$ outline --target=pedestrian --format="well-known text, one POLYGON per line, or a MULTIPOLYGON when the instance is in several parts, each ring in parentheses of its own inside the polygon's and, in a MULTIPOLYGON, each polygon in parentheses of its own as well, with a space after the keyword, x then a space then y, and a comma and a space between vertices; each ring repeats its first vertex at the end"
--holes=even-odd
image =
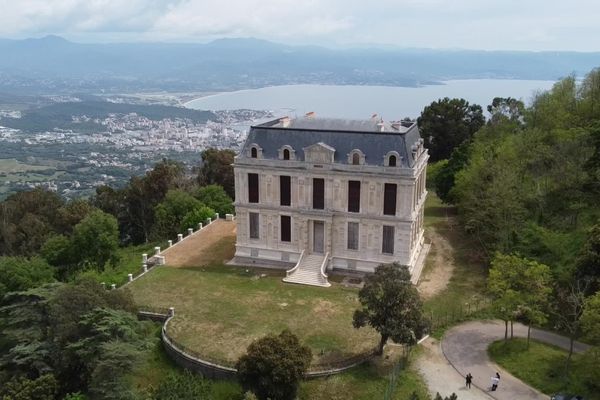
POLYGON ((468 373, 465 378, 466 380, 466 388, 469 389, 471 388, 472 378, 473 378, 471 374, 472 373, 468 373))
POLYGON ((499 383, 500 378, 499 380, 498 373, 497 375, 492 377, 491 380, 491 391, 496 391, 497 388, 499 383))

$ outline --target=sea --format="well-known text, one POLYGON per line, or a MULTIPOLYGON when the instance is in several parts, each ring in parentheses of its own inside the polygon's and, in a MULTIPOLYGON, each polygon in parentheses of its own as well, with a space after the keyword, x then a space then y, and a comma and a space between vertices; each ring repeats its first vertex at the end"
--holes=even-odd
POLYGON ((300 117, 309 112, 315 112, 318 117, 357 119, 367 119, 376 113, 385 120, 396 120, 406 117, 415 118, 419 116, 424 107, 437 100, 445 97, 454 98, 463 98, 472 103, 481 105, 485 112, 487 105, 491 103, 494 97, 511 97, 523 100, 526 104, 530 104, 536 92, 550 89, 555 82, 542 80, 481 79, 443 81, 439 84, 414 87, 314 85, 310 84, 276 86, 214 94, 189 101, 186 106, 194 109, 211 110, 230 110, 239 109, 270 110, 276 116, 300 117))

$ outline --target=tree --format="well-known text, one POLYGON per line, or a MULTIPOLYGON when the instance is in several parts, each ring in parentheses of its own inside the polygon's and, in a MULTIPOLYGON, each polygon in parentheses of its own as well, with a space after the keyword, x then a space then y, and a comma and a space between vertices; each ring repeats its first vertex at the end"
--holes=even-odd
POLYGON ((430 105, 425 107, 417 121, 422 136, 425 142, 425 146, 428 150, 432 161, 436 161, 449 158, 455 148, 472 137, 485 123, 485 118, 481 106, 475 104, 471 105, 465 99, 451 99, 447 97, 433 102, 430 105))
POLYGON ((46 374, 34 379, 30 379, 22 376, 17 378, 14 378, 4 384, 0 388, 0 398, 3 400, 54 400, 58 392, 58 382, 52 374, 46 374))
POLYGON ((212 399, 211 386, 209 382, 200 376, 193 375, 190 371, 186 370, 182 373, 171 372, 160 383, 155 389, 151 390, 151 400, 207 400, 212 399))
POLYGON ((36 189, 29 191, 22 191, 9 196, 6 200, 0 203, 0 255, 35 255, 57 225, 58 213, 59 208, 63 206, 64 201, 55 193, 40 189, 36 189))
POLYGON ((22 257, 0 257, 0 304, 2 304, 2 299, 7 292, 22 291, 54 281, 54 272, 51 266, 47 264, 44 260, 38 257, 34 257, 29 259, 22 257))
POLYGON ((506 98, 500 97, 495 97, 492 102, 492 104, 487 106, 487 110, 491 115, 488 124, 498 124, 507 121, 513 122, 519 125, 523 123, 525 108, 525 104, 521 101, 510 97, 506 98))
POLYGON ((394 263, 380 265, 376 268, 375 273, 366 277, 364 286, 359 292, 359 298, 362 308, 354 312, 353 321, 353 327, 358 328, 370 325, 382 336, 378 348, 378 354, 383 354, 383 348, 389 338, 400 344, 414 345, 424 332, 427 325, 423 316, 422 303, 416 288, 411 282, 411 277, 407 267, 394 263))
POLYGON ((195 196, 201 203, 211 208, 222 216, 234 213, 234 208, 232 200, 221 186, 212 184, 201 188, 196 191, 195 196))
POLYGON ((436 193, 444 203, 453 203, 452 190, 454 186, 456 176, 469 161, 469 142, 465 141, 453 150, 450 159, 445 162, 441 167, 434 178, 435 189, 436 193))
POLYGON ((170 190, 166 195, 163 201, 155 207, 155 221, 152 236, 157 239, 163 239, 167 237, 174 237, 177 233, 181 233, 182 229, 186 229, 188 226, 183 224, 184 217, 189 213, 202 207, 202 203, 191 195, 181 190, 170 190))
POLYGON ((78 224, 75 226, 72 238, 72 245, 76 252, 77 261, 79 265, 90 265, 102 271, 109 260, 112 265, 116 264, 118 257, 117 253, 119 242, 119 238, 118 223, 114 217, 99 210, 91 213, 78 224))
POLYGON ((593 344, 600 345, 600 290, 593 295, 585 299, 584 302, 583 312, 581 318, 581 326, 586 338, 593 344))
POLYGON ((283 330, 279 335, 268 335, 250 344, 245 355, 241 356, 236 365, 239 380, 244 390, 250 390, 256 394, 259 399, 283 400, 294 399, 300 381, 310 364, 313 355, 309 347, 301 345, 297 337, 287 330, 283 330))
POLYGON ((584 312, 585 298, 585 294, 588 290, 589 285, 589 281, 581 280, 575 280, 571 282, 557 286, 556 291, 556 297, 553 309, 553 313, 557 328, 561 329, 568 334, 570 342, 569 353, 565 365, 565 370, 568 372, 573 352, 574 341, 580 335, 582 326, 581 318, 584 312))
POLYGON ((220 185, 231 198, 235 198, 234 176, 233 167, 235 152, 231 150, 219 150, 212 148, 202 151, 202 164, 198 176, 198 182, 200 186, 205 186, 215 184, 220 185))
POLYGON ((531 260, 524 259, 516 255, 507 255, 496 253, 491 263, 488 280, 488 287, 494 298, 495 307, 499 315, 505 321, 505 341, 508 336, 508 322, 511 321, 511 339, 512 337, 512 323, 515 319, 520 318, 528 323, 528 331, 527 344, 529 345, 531 324, 541 325, 547 319, 545 310, 548 304, 548 299, 551 292, 551 272, 549 267, 531 260))
POLYGON ((203 205, 187 213, 184 217, 181 225, 183 230, 190 228, 194 228, 200 223, 205 223, 208 218, 214 218, 216 212, 211 208, 203 205))
POLYGON ((599 224, 592 227, 589 231, 588 238, 583 247, 576 262, 576 278, 590 281, 589 292, 593 293, 600 289, 600 224, 599 224))

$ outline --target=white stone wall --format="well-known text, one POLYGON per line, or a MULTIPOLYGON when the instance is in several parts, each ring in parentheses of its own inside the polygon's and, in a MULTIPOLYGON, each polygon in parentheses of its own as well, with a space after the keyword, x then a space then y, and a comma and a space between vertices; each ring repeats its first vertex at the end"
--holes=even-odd
POLYGON ((426 195, 425 184, 425 174, 427 155, 423 153, 414 168, 362 166, 332 164, 316 165, 299 161, 243 159, 236 160, 235 171, 237 233, 236 256, 295 263, 303 250, 312 251, 312 220, 325 221, 325 251, 330 253, 331 261, 330 268, 363 271, 372 271, 378 264, 396 261, 413 267, 423 243, 423 212, 426 195), (383 215, 384 183, 398 184, 396 216, 383 215), (347 212, 348 180, 360 180, 361 186, 360 213, 347 212), (323 178, 325 182, 325 210, 312 210, 312 178, 323 178), (394 255, 382 254, 382 225, 391 225, 395 227, 394 255), (280 206, 279 175, 291 176, 291 206, 280 206), (347 250, 347 221, 359 222, 359 250, 347 250), (259 204, 248 204, 248 173, 259 173, 259 204), (280 215, 292 216, 291 242, 280 242, 280 215), (249 212, 258 212, 260 216, 260 239, 249 239, 249 212))

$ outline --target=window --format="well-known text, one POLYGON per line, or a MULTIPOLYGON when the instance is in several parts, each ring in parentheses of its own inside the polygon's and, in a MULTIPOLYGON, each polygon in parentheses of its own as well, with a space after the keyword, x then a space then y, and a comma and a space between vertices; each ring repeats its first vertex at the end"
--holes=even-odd
POLYGON ((396 165, 397 160, 395 155, 390 155, 388 159, 388 166, 393 167, 397 166, 396 165))
POLYGON ((257 158, 258 154, 258 151, 256 147, 252 147, 251 150, 251 158, 257 158))
POLYGON ((320 178, 313 178, 313 209, 324 209, 324 179, 320 178))
POLYGON ((384 187, 384 202, 383 211, 384 215, 396 215, 397 188, 397 184, 392 184, 386 183, 384 187))
POLYGON ((348 181, 348 212, 360 212, 360 181, 348 181))
POLYGON ((291 242, 291 217, 289 216, 282 215, 281 218, 281 241, 284 242, 291 242))
POLYGON ((355 165, 359 165, 360 163, 360 154, 359 154, 355 152, 352 156, 352 164, 355 165))
POLYGON ((280 205, 283 206, 290 206, 291 204, 291 177, 289 176, 280 176, 280 205))
POLYGON ((347 248, 351 250, 358 250, 359 242, 359 223, 355 222, 348 222, 347 243, 347 248))
POLYGON ((249 214, 249 230, 250 238, 253 239, 258 239, 260 238, 259 233, 260 233, 259 228, 259 213, 255 213, 251 212, 249 214))
POLYGON ((386 254, 394 254, 394 226, 383 226, 382 252, 386 254))
POLYGON ((254 173, 249 173, 248 176, 248 199, 249 203, 258 203, 259 201, 259 179, 258 174, 254 173))
POLYGON ((286 160, 290 160, 290 153, 289 149, 284 149, 283 152, 283 159, 286 160))

